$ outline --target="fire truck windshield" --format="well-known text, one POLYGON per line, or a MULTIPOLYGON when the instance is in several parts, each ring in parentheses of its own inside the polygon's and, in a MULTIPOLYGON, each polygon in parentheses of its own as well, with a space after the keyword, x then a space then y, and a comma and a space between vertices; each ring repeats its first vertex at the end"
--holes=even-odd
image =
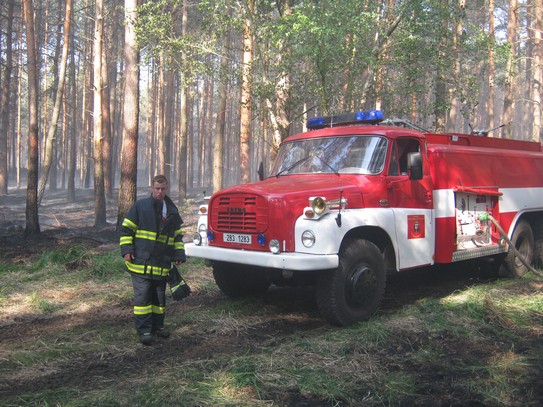
POLYGON ((381 136, 369 135, 353 135, 347 136, 303 139, 282 144, 273 169, 271 175, 278 176, 292 174, 325 173, 378 174, 383 170, 387 148, 387 139, 381 136))

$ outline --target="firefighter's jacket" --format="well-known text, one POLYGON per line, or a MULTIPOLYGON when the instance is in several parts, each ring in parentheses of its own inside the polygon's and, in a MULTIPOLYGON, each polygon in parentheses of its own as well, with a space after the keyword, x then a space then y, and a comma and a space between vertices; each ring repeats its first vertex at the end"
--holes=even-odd
POLYGON ((165 279, 168 275, 172 262, 186 260, 181 226, 183 222, 176 206, 167 195, 164 200, 166 204, 166 212, 164 217, 162 202, 151 197, 138 200, 134 206, 130 209, 123 222, 121 228, 120 247, 122 256, 132 252, 134 258, 133 262, 125 262, 128 271, 154 279, 165 279))

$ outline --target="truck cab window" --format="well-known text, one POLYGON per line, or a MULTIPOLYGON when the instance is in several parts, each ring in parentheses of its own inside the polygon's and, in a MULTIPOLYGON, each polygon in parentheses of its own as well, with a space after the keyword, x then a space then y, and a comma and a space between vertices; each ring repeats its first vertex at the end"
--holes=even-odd
POLYGON ((407 157, 409 153, 421 151, 419 141, 415 139, 403 138, 395 141, 392 147, 390 163, 388 175, 392 176, 403 175, 408 175, 408 164, 407 157))

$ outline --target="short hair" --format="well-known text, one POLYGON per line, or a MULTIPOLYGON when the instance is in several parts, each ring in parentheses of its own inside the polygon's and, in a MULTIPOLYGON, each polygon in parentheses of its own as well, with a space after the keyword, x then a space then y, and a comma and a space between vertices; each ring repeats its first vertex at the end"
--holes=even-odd
POLYGON ((153 179, 153 184, 156 183, 162 184, 164 183, 168 184, 168 182, 167 178, 163 175, 156 175, 153 179))

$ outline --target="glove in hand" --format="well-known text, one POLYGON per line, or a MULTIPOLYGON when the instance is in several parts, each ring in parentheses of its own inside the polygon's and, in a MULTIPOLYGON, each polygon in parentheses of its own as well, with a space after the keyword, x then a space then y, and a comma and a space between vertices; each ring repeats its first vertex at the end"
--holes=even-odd
POLYGON ((175 301, 179 301, 186 297, 190 295, 191 291, 190 287, 188 285, 180 274, 177 267, 173 266, 170 270, 168 274, 168 281, 172 295, 172 297, 175 301))

